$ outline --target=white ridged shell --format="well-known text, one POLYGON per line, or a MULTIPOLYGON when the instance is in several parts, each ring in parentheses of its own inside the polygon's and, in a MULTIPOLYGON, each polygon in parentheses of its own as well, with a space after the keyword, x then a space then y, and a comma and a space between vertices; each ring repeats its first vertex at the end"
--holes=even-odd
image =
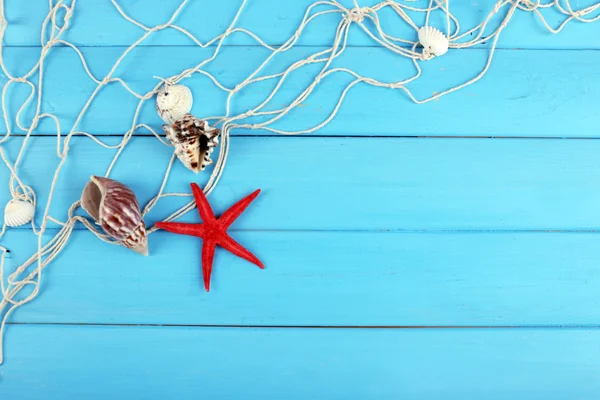
POLYGON ((183 85, 171 85, 165 84, 158 92, 156 100, 156 108, 157 112, 164 122, 171 124, 178 120, 191 111, 193 100, 192 92, 189 88, 183 85))
POLYGON ((430 26, 424 26, 419 29, 418 34, 419 42, 423 47, 425 53, 430 54, 437 56, 441 56, 447 52, 449 43, 447 38, 441 31, 434 27, 430 26))
POLYGON ((4 220, 6 225, 10 227, 15 227, 24 225, 28 223, 33 219, 34 213, 34 209, 33 205, 29 202, 21 200, 11 200, 5 208, 5 213, 4 220))

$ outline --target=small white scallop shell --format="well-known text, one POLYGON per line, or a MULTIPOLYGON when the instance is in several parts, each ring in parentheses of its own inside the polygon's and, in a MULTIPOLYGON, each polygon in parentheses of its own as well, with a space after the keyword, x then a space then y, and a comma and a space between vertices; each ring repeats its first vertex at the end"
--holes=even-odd
POLYGON ((22 200, 17 200, 13 199, 6 205, 5 209, 5 213, 4 220, 6 225, 10 227, 16 227, 24 225, 28 223, 33 219, 34 213, 34 209, 33 205, 29 202, 22 200))
POLYGON ((424 26, 419 29, 418 33, 419 43, 423 46, 425 54, 431 54, 436 56, 440 56, 446 53, 448 50, 449 43, 447 38, 441 31, 434 27, 430 26, 424 26))
POLYGON ((193 100, 192 92, 189 88, 183 85, 171 85, 165 84, 158 92, 156 100, 156 108, 157 112, 164 122, 171 124, 180 119, 191 111, 193 100))

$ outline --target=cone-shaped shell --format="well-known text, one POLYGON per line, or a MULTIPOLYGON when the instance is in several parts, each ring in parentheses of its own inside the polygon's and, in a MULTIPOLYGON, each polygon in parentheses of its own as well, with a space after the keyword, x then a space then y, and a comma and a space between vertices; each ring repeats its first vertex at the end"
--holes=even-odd
POLYGON ((185 116, 191 110, 193 103, 193 98, 191 90, 187 87, 183 85, 172 85, 164 84, 158 93, 156 100, 156 111, 166 124, 171 124, 185 116))
POLYGON ((148 243, 145 225, 143 221, 138 201, 133 192, 126 186, 112 179, 92 176, 89 182, 82 193, 81 202, 82 207, 108 235, 125 246, 143 255, 148 255, 148 243))
POLYGON ((24 225, 28 223, 33 219, 34 213, 34 206, 30 202, 22 200, 17 200, 13 199, 6 205, 5 209, 4 220, 6 225, 10 227, 16 227, 24 225))
POLYGON ((207 122, 199 119, 188 113, 181 119, 170 125, 163 125, 167 138, 175 148, 175 153, 179 160, 189 169, 196 173, 203 170, 212 163, 210 156, 214 149, 218 144, 219 129, 210 127, 207 122))
POLYGON ((425 53, 430 54, 437 56, 440 56, 446 53, 448 50, 449 43, 447 37, 440 31, 436 28, 431 26, 424 26, 419 29, 418 34, 419 42, 423 47, 425 53))

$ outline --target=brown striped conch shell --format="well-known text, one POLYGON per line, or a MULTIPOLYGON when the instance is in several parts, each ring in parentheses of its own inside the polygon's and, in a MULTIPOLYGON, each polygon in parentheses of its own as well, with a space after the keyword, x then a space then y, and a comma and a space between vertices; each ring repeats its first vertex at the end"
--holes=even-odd
POLYGON ((144 256, 148 256, 148 242, 145 225, 142 217, 139 204, 133 192, 126 186, 112 179, 92 176, 89 182, 84 189, 81 199, 81 206, 109 236, 126 247, 131 249, 144 256))
POLYGON ((179 160, 189 169, 196 173, 204 170, 206 166, 213 164, 210 156, 214 149, 218 144, 219 129, 210 127, 207 122, 199 119, 190 114, 186 114, 183 118, 170 125, 163 125, 167 138, 175 148, 175 153, 179 160))
POLYGON ((13 199, 7 204, 5 208, 4 221, 7 226, 12 227, 16 227, 24 225, 28 223, 33 219, 34 213, 34 208, 33 204, 27 201, 23 200, 13 199))
POLYGON ((156 110, 165 123, 171 124, 185 116, 191 110, 193 103, 193 98, 191 90, 186 86, 177 84, 173 85, 165 84, 159 91, 156 98, 156 110))

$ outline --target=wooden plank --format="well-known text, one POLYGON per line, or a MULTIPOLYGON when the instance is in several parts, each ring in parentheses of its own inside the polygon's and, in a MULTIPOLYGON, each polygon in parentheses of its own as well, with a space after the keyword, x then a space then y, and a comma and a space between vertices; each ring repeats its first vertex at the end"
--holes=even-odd
MULTIPOLYGON (((265 271, 222 250, 217 251, 210 293, 204 292, 200 264, 200 239, 158 232, 150 237, 150 258, 100 242, 87 232, 74 232, 66 250, 46 269, 40 298, 18 310, 10 320, 19 322, 218 325, 304 326, 553 326, 561 325, 600 326, 600 303, 597 295, 600 288, 600 252, 595 234, 534 234, 448 233, 444 234, 355 232, 232 232, 233 237, 257 255, 266 266, 265 271)), ((23 230, 8 233, 1 243, 11 250, 6 266, 9 272, 35 252, 37 241, 31 233, 23 230)))
MULTIPOLYGON (((483 79, 471 86, 436 101, 421 105, 413 104, 402 90, 385 89, 359 84, 350 90, 335 119, 315 134, 349 136, 462 136, 599 137, 594 120, 596 99, 600 96, 600 83, 594 66, 600 64, 600 51, 497 51, 492 67, 483 79)), ((68 48, 53 49, 47 62, 42 111, 54 113, 60 118, 63 132, 68 132, 96 85, 85 73, 75 52, 68 48)), ((212 49, 185 49, 158 46, 137 49, 128 56, 115 75, 125 80, 133 90, 144 94, 158 83, 154 76, 170 76, 195 65, 212 54, 212 49)), ((460 54, 455 52, 423 64, 423 77, 409 86, 417 98, 423 99, 471 79, 482 70, 488 55, 487 50, 471 50, 460 54)), ((138 101, 118 83, 113 83, 101 91, 77 129, 97 134, 122 134, 131 128, 138 101)), ((314 127, 328 118, 351 79, 348 74, 339 73, 326 77, 306 101, 271 127, 291 131, 300 131, 314 127)), ((353 68, 358 73, 385 81, 398 81, 414 75, 413 63, 377 48, 349 48, 333 66, 353 68)), ((233 88, 257 67, 269 53, 258 47, 234 47, 225 49, 207 68, 224 86, 233 88)), ((185 80, 195 94, 193 113, 201 117, 225 114, 226 95, 204 74, 185 80)), ((293 100, 311 83, 320 66, 314 65, 292 72, 266 110, 279 109, 293 100)), ((276 83, 269 81, 256 84, 240 92, 233 100, 232 115, 237 115, 261 104, 276 83)), ((83 52, 93 73, 101 79, 105 76, 125 48, 85 48, 83 52)), ((39 49, 19 47, 5 49, 4 57, 12 74, 24 74, 37 60, 39 49)), ((292 63, 319 51, 321 47, 302 47, 281 55, 263 73, 268 74, 283 71, 292 63)), ((15 84, 7 91, 8 113, 13 119, 29 94, 29 85, 15 84)), ((138 122, 148 124, 160 132, 161 123, 152 100, 144 104, 138 122)), ((57 131, 51 119, 44 119, 38 128, 36 134, 52 134, 57 131)), ((234 129, 233 135, 265 135, 265 130, 234 129)), ((32 118, 31 106, 21 119, 25 125, 32 118)), ((253 123, 262 121, 256 117, 244 121, 253 123)), ((144 129, 138 134, 149 134, 144 129)), ((0 85, 7 81, 3 76, 0 85)))
POLYGON ((26 326, 10 330, 7 339, 7 358, 2 368, 2 394, 7 398, 19 400, 74 397, 87 399, 126 398, 146 399, 171 398, 249 399, 413 399, 425 400, 447 398, 502 400, 540 398, 555 400, 568 398, 594 399, 600 391, 599 368, 600 333, 596 330, 376 330, 248 329, 197 329, 183 328, 26 326))
MULTIPOLYGON (((110 1, 77 2, 71 25, 64 38, 78 45, 96 46, 130 45, 143 35, 143 30, 124 19, 110 1)), ((543 26, 539 19, 531 13, 518 11, 499 41, 500 47, 519 48, 598 49, 600 44, 597 39, 600 29, 600 24, 587 24, 572 22, 559 35, 552 35, 543 26)), ((315 1, 309 0, 282 1, 278 0, 251 0, 247 5, 236 26, 252 30, 269 44, 281 44, 294 34, 306 10, 315 1)), ((223 32, 231 22, 238 8, 242 4, 242 0, 209 1, 195 0, 188 3, 176 22, 204 42, 223 32)), ((6 45, 40 45, 40 26, 48 11, 48 2, 44 0, 29 0, 31 7, 22 7, 19 2, 6 2, 6 16, 9 24, 6 35, 6 45)), ((142 2, 129 2, 120 0, 119 4, 125 12, 149 27, 165 23, 182 1, 178 0, 146 0, 142 2)), ((456 1, 451 4, 452 12, 459 18, 463 32, 483 22, 496 3, 492 1, 456 1)), ((330 45, 337 25, 343 16, 337 13, 320 17, 305 32, 298 43, 302 45, 319 46, 330 45)), ((417 35, 393 11, 386 9, 379 13, 381 24, 387 32, 398 37, 409 38, 417 35)), ((173 29, 154 34, 141 45, 189 45, 193 43, 189 38, 173 29)), ((349 46, 378 45, 356 26, 350 34, 349 46)), ((255 45, 255 41, 244 34, 234 34, 225 43, 231 45, 255 45)), ((553 10, 544 10, 544 14, 551 26, 556 27, 564 20, 564 16, 553 10)), ((445 27, 444 15, 438 12, 432 16, 431 23, 441 28, 445 27)), ((501 15, 490 22, 489 32, 495 30, 509 8, 505 7, 501 15)), ((595 0, 580 0, 572 5, 576 10, 593 4, 595 0)), ((360 6, 371 6, 380 2, 379 0, 360 0, 360 6)), ((409 5, 427 7, 429 0, 420 0, 409 5)), ((424 16, 411 14, 417 24, 424 24, 424 16)), ((341 3, 350 8, 354 7, 352 0, 342 0, 341 3)), ((330 10, 334 7, 319 6, 315 11, 330 10)))
MULTIPOLYGON (((600 164, 596 161, 600 150, 600 140, 445 139, 237 137, 232 139, 229 158, 222 180, 209 198, 219 213, 248 193, 260 187, 264 192, 236 225, 237 229, 284 230, 565 230, 596 230, 600 224, 598 183, 600 179, 600 164)), ((116 151, 100 147, 88 138, 77 137, 71 140, 69 157, 57 182, 50 215, 65 220, 68 208, 78 199, 91 174, 103 175, 116 151)), ((133 139, 115 167, 113 177, 130 185, 144 205, 158 192, 173 149, 163 145, 155 138, 141 137, 133 139)), ((35 137, 29 142, 20 175, 36 191, 40 205, 45 205, 57 163, 55 137, 35 137)), ((189 181, 206 182, 208 172, 196 176, 177 162, 166 188, 167 192, 189 192, 189 181)), ((151 226, 188 202, 189 198, 163 199, 148 216, 146 222, 151 226)), ((14 161, 23 138, 11 138, 6 148, 9 159, 14 161)), ((5 167, 0 172, 0 187, 7 188, 9 175, 5 167)), ((11 197, 4 189, 0 194, 0 204, 5 204, 11 197)), ((118 144, 117 138, 103 138, 110 144, 118 144)), ((197 220, 196 214, 191 212, 186 221, 197 220)))

